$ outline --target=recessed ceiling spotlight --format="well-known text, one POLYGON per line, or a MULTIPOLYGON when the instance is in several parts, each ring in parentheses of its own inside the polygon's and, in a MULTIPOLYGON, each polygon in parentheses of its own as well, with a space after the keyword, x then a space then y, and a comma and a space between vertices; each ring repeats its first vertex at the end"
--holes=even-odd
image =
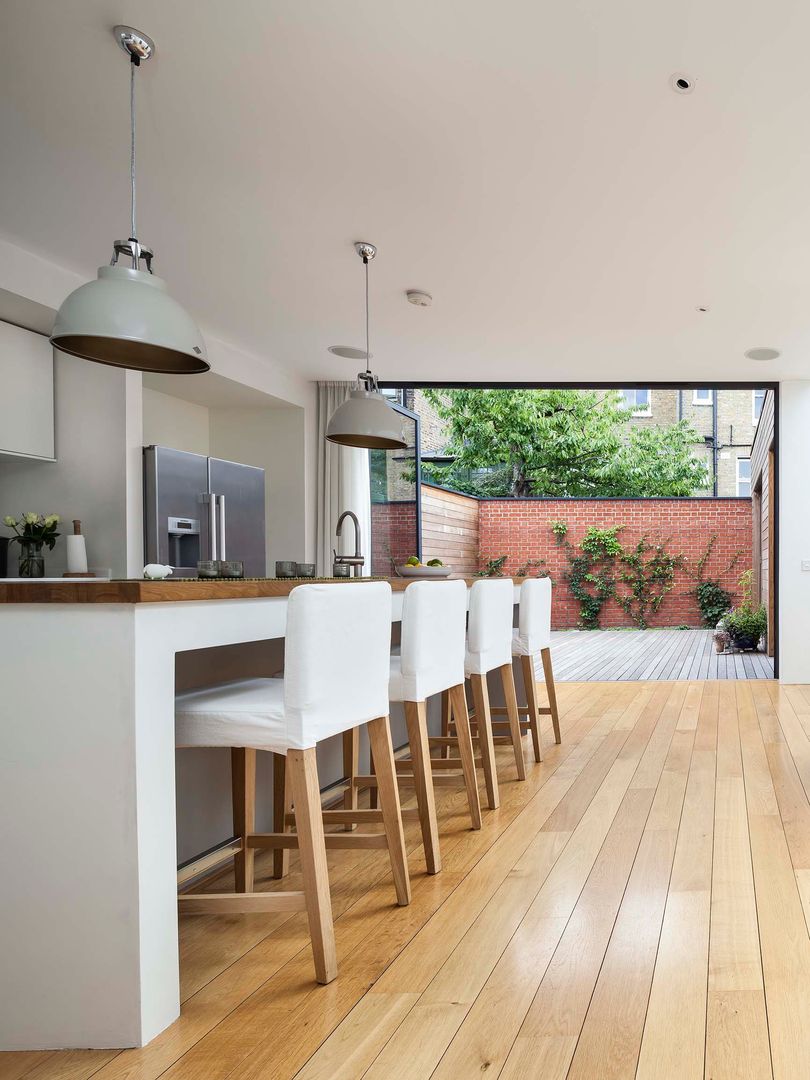
POLYGON ((408 302, 416 306, 425 307, 430 307, 432 304, 432 296, 428 293, 417 290, 407 290, 406 295, 408 302))
MULTIPOLYGON (((352 360, 361 361, 365 361, 367 358, 365 350, 347 346, 334 345, 327 348, 329 352, 339 357, 352 360)), ((368 359, 372 359, 374 354, 368 353, 368 359)))
POLYGON ((771 347, 755 347, 747 350, 744 354, 746 358, 757 361, 769 361, 777 359, 781 354, 779 350, 771 347))
POLYGON ((682 94, 688 94, 694 89, 695 80, 685 74, 677 72, 670 76, 670 86, 676 92, 682 94))

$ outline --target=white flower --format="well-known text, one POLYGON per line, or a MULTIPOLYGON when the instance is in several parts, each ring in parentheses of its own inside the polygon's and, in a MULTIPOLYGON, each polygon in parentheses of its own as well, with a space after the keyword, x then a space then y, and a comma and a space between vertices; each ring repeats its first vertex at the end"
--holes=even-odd
POLYGON ((23 517, 24 523, 29 524, 36 524, 39 519, 39 513, 24 513, 23 517))
POLYGON ((4 516, 3 522, 6 526, 11 527, 15 527, 17 523, 15 518, 11 516, 4 516))
POLYGON ((52 514, 45 517, 44 522, 45 526, 50 526, 59 523, 60 519, 59 515, 52 514))

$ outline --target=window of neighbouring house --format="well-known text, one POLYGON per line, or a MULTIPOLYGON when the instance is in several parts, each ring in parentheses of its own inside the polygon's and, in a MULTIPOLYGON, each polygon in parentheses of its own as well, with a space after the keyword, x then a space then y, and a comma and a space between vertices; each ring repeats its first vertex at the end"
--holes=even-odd
POLYGON ((764 389, 754 389, 752 392, 752 419, 754 424, 757 424, 763 408, 766 392, 764 389))
POLYGON ((695 388, 693 391, 693 405, 713 405, 713 390, 709 388, 695 388))
POLYGON ((751 463, 750 458, 739 457, 737 460, 737 496, 751 496, 751 463))
POLYGON ((624 389, 621 391, 624 401, 625 407, 631 411, 633 416, 651 416, 651 391, 648 389, 624 389))

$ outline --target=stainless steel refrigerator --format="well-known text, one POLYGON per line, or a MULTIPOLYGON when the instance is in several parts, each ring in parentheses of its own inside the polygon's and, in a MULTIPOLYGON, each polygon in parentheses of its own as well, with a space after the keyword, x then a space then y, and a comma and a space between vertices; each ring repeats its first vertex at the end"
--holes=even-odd
POLYGON ((197 576, 197 561, 213 559, 238 559, 243 561, 245 576, 262 577, 266 575, 265 519, 265 478, 263 469, 220 459, 152 445, 144 448, 145 548, 146 561, 172 565, 176 576, 197 576))

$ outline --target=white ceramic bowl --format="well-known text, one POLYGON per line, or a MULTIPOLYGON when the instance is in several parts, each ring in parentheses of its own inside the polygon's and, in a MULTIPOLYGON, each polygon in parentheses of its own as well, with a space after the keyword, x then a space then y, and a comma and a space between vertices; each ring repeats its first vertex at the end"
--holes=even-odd
POLYGON ((432 567, 425 565, 416 566, 408 565, 397 566, 397 571, 400 576, 404 578, 446 578, 452 573, 452 568, 447 566, 437 567, 432 567))

